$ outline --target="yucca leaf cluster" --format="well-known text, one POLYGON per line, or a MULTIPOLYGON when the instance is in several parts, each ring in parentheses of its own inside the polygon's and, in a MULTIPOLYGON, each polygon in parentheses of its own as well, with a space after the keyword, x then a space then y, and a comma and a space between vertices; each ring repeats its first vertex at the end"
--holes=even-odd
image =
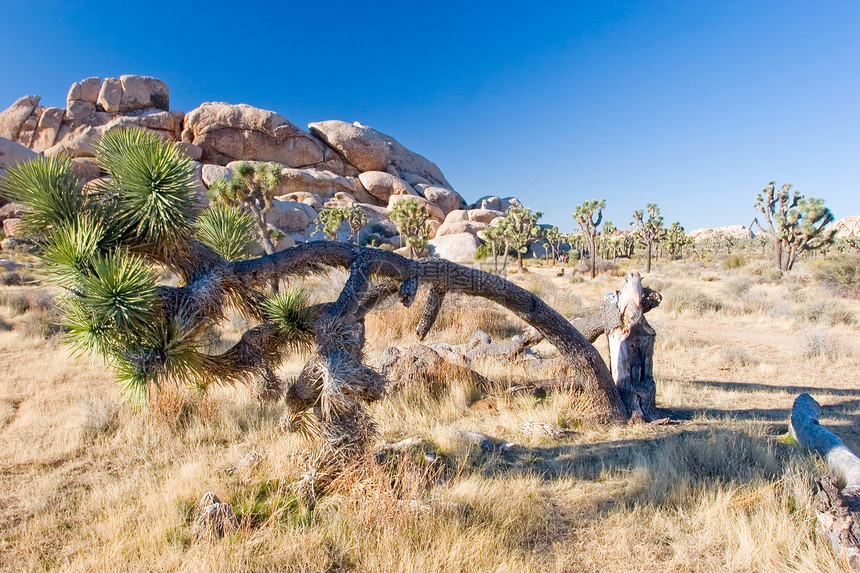
POLYGON ((175 145, 141 129, 107 131, 96 146, 98 164, 107 176, 81 187, 72 162, 64 158, 39 158, 10 169, 0 184, 0 193, 22 206, 24 227, 41 245, 41 255, 54 284, 63 290, 59 298, 67 340, 75 351, 102 357, 113 367, 126 394, 139 401, 147 398, 150 391, 169 381, 197 384, 220 380, 207 349, 225 307, 246 295, 241 308, 262 320, 271 319, 281 333, 279 343, 301 345, 311 330, 306 295, 296 288, 258 305, 265 298, 251 286, 234 285, 212 316, 201 311, 201 305, 164 298, 158 276, 162 271, 179 277, 180 282, 193 280, 201 252, 211 262, 246 259, 253 240, 254 220, 245 210, 225 205, 214 205, 198 214, 194 210, 197 188, 194 164, 175 145))

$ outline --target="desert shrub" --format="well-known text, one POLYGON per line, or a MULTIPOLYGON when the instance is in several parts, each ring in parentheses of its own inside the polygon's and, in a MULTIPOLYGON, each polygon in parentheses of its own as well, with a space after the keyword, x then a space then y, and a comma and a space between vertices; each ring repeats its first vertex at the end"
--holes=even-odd
POLYGON ((722 365, 731 368, 742 368, 757 365, 760 361, 743 348, 736 346, 731 346, 722 349, 720 356, 722 365))
POLYGON ((860 259, 853 257, 843 259, 819 261, 814 267, 813 275, 816 282, 836 294, 860 298, 860 259))
POLYGON ((26 289, 22 290, 7 291, 0 293, 0 305, 8 307, 13 315, 20 315, 32 310, 50 311, 55 308, 53 298, 46 290, 40 289, 26 289))
POLYGON ((390 244, 386 243, 379 245, 378 249, 379 248, 386 251, 392 252, 396 250, 395 247, 390 244))
POLYGON ((710 297, 698 289, 693 287, 681 286, 672 286, 663 292, 663 301, 661 305, 668 311, 684 314, 701 315, 708 312, 715 312, 722 309, 722 303, 719 301, 710 297))
POLYGON ((479 261, 486 260, 491 254, 490 247, 486 244, 482 244, 476 249, 475 259, 479 261))
POLYGON ((116 431, 119 425, 119 405, 113 400, 94 397, 88 397, 80 404, 80 416, 79 427, 80 437, 83 442, 90 442, 102 435, 109 435, 116 431))
POLYGON ((0 272, 0 285, 7 286, 19 286, 25 283, 25 277, 16 271, 6 271, 4 272, 0 272))
POLYGON ((747 265, 749 261, 743 255, 737 254, 730 254, 725 257, 721 263, 721 269, 726 270, 738 269, 747 265))
POLYGON ((774 264, 769 261, 761 261, 750 265, 745 269, 757 282, 764 283, 779 283, 783 277, 783 272, 774 266, 774 264))
POLYGON ((731 297, 740 300, 744 300, 750 296, 750 292, 754 282, 751 278, 741 276, 739 277, 734 277, 724 283, 723 290, 731 297))
POLYGON ((13 329, 24 337, 28 338, 41 339, 47 340, 59 335, 65 330, 61 324, 62 318, 56 309, 48 310, 38 309, 33 311, 28 312, 14 325, 13 329))
POLYGON ((836 300, 828 299, 819 299, 795 306, 793 314, 795 319, 804 323, 816 323, 831 326, 838 324, 844 324, 849 325, 854 324, 855 320, 854 312, 844 304, 836 300))
POLYGON ((802 332, 800 340, 800 346, 804 357, 809 359, 821 357, 830 360, 834 360, 851 355, 850 349, 830 335, 829 329, 815 329, 802 332))

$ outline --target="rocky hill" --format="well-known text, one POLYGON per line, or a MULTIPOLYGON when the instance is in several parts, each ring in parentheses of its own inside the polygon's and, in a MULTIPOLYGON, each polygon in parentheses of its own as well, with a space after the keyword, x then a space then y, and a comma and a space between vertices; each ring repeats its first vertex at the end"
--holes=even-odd
POLYGON ((125 75, 118 78, 86 78, 70 86, 65 108, 40 106, 40 96, 24 96, 0 113, 0 170, 37 153, 52 156, 63 154, 72 157, 85 181, 103 176, 96 162, 93 144, 108 130, 132 126, 148 129, 175 144, 199 165, 200 200, 205 202, 205 189, 215 180, 229 176, 234 161, 269 161, 281 164, 283 180, 268 221, 288 234, 281 247, 320 237, 313 222, 322 208, 357 203, 367 212, 369 223, 361 234, 379 233, 392 247, 402 245, 387 211, 398 201, 410 196, 426 206, 432 217, 431 251, 454 260, 471 260, 480 242, 476 234, 512 204, 519 204, 514 198, 484 197, 469 205, 452 187, 436 164, 400 144, 394 138, 362 124, 333 120, 310 123, 307 132, 277 113, 243 104, 205 103, 187 113, 171 109, 168 84, 153 77, 125 75))

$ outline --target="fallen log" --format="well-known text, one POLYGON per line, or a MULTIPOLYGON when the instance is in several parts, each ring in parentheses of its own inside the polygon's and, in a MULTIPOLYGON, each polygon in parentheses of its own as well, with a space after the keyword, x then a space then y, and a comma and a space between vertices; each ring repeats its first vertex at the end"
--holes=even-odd
POLYGON ((799 444, 814 451, 824 458, 833 475, 816 480, 814 493, 817 516, 817 530, 828 543, 835 554, 849 564, 852 569, 860 571, 860 459, 844 443, 840 438, 819 424, 821 406, 809 395, 804 393, 797 397, 793 406, 789 427, 790 433, 799 444), (843 488, 837 487, 841 481, 843 488))

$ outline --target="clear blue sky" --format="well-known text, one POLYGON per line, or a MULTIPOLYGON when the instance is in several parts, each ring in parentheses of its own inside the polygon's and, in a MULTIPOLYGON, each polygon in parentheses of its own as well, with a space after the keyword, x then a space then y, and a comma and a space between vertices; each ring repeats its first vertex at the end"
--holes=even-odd
POLYGON ((545 213, 544 221, 572 230, 574 205, 588 198, 607 198, 606 217, 626 227, 634 210, 656 201, 668 223, 677 219, 687 228, 749 223, 755 195, 769 180, 793 182, 801 192, 825 198, 837 218, 860 213, 860 1, 764 2, 478 2, 371 3, 367 2, 171 3, 151 4, 73 0, 35 2, 4 0, 0 9, 0 109, 26 93, 40 95, 45 105, 63 105, 69 84, 87 76, 153 75, 169 83, 172 107, 187 111, 208 100, 247 103, 279 112, 298 125, 325 119, 357 120, 383 131, 437 163, 455 188, 470 201, 487 194, 522 196, 524 203, 545 213), (588 129, 538 181, 528 187, 572 141, 588 129))

